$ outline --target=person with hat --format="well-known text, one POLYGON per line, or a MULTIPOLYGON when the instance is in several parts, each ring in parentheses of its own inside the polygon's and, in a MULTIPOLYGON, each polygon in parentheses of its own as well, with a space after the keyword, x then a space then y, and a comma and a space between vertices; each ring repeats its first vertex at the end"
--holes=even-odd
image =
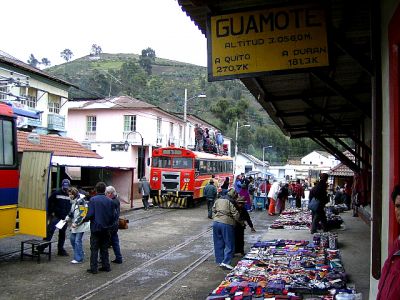
POLYGON ((256 230, 254 228, 252 221, 248 212, 248 211, 245 206, 246 202, 245 198, 241 196, 240 195, 236 201, 236 208, 238 211, 240 216, 239 221, 236 222, 235 231, 235 253, 239 253, 243 256, 245 254, 244 249, 244 231, 246 227, 246 223, 248 224, 251 230, 251 232, 255 232, 256 230))
MULTIPOLYGON (((71 209, 72 203, 69 194, 69 190, 71 186, 69 179, 63 179, 61 184, 61 188, 52 193, 48 200, 48 217, 47 236, 43 239, 50 242, 52 238, 56 229, 56 224, 61 220, 65 220, 69 213, 71 209)), ((58 256, 68 256, 68 254, 64 248, 65 239, 66 237, 67 223, 65 223, 63 227, 59 229, 58 242, 57 246, 58 248, 58 256)), ((46 246, 41 246, 37 247, 38 252, 43 252, 46 246)))
POLYGON ((211 178, 209 182, 205 187, 203 191, 203 194, 207 201, 208 214, 208 218, 211 219, 212 219, 212 208, 217 197, 217 189, 215 185, 214 184, 214 180, 211 178))

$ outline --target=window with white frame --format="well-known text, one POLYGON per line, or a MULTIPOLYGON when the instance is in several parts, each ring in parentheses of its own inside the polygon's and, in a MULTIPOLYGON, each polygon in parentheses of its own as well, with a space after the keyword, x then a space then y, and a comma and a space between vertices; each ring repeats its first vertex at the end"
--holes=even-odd
POLYGON ((0 100, 7 100, 7 93, 9 93, 9 87, 8 85, 4 83, 0 83, 0 100))
POLYGON ((183 138, 183 129, 182 125, 179 125, 179 139, 182 140, 183 138))
POLYGON ((161 133, 162 123, 162 119, 161 117, 157 117, 157 135, 160 135, 161 133))
POLYGON ((49 114, 50 113, 59 114, 61 106, 61 97, 57 95, 51 94, 49 94, 48 103, 49 114))
POLYGON ((37 104, 37 95, 38 91, 36 88, 28 87, 21 87, 20 90, 20 94, 23 98, 24 97, 21 101, 21 103, 31 108, 36 108, 37 104))
POLYGON ((87 132, 96 132, 97 123, 97 119, 96 116, 87 116, 87 132))
POLYGON ((136 131, 136 115, 124 115, 124 132, 127 132, 136 131))
POLYGON ((170 124, 170 137, 174 136, 173 135, 173 126, 174 128, 173 124, 174 125, 171 121, 170 124))

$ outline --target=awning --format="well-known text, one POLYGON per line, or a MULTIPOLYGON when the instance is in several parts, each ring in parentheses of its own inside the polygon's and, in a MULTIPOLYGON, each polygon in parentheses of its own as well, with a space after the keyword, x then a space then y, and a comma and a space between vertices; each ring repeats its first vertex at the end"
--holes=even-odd
POLYGON ((108 160, 104 158, 99 159, 93 158, 76 157, 60 156, 52 156, 52 165, 55 166, 59 165, 62 166, 88 167, 95 167, 112 168, 135 169, 132 165, 127 165, 122 163, 122 164, 117 162, 108 160))

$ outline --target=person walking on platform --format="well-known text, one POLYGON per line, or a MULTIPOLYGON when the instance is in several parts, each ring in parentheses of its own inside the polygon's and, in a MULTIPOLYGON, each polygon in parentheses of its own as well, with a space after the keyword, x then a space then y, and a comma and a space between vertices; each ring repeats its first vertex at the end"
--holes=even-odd
POLYGON ((309 197, 310 201, 315 197, 318 201, 318 206, 315 212, 312 212, 312 217, 311 234, 316 233, 319 222, 321 222, 321 225, 324 232, 328 231, 327 224, 327 218, 325 212, 325 206, 329 201, 327 193, 327 187, 328 173, 320 173, 320 180, 317 185, 312 188, 310 192, 309 197))
MULTIPOLYGON (((378 291, 377 300, 398 300, 400 296, 400 235, 393 243, 388 256, 383 266, 378 286, 378 291)), ((391 198, 394 204, 394 210, 397 223, 400 225, 400 185, 396 185, 392 191, 391 198)))
POLYGON ((240 215, 235 206, 228 198, 228 197, 236 192, 228 192, 227 198, 218 198, 215 202, 213 208, 214 219, 213 226, 213 234, 214 250, 216 262, 218 264, 223 268, 231 270, 232 269, 231 262, 234 254, 235 240, 234 225, 235 227, 236 222, 240 220, 240 215))
MULTIPOLYGON (((115 257, 115 259, 111 261, 112 263, 121 264, 122 264, 122 256, 120 248, 118 232, 118 226, 115 226, 114 230, 111 233, 110 241, 112 246, 115 257)), ((114 187, 112 186, 107 186, 105 191, 105 195, 115 203, 117 207, 117 218, 119 218, 120 214, 120 202, 118 196, 114 187)))
POLYGON ((150 194, 150 185, 145 176, 143 176, 139 183, 138 190, 139 188, 139 192, 142 196, 142 201, 144 209, 145 210, 147 210, 149 208, 149 204, 148 202, 150 194))
POLYGON ((203 194, 207 201, 208 214, 208 218, 211 219, 212 219, 212 208, 217 197, 217 189, 215 185, 214 184, 214 180, 211 178, 209 182, 205 187, 203 191, 203 194))
POLYGON ((90 244, 91 255, 90 260, 90 268, 86 271, 93 274, 97 274, 98 270, 107 272, 111 271, 109 260, 108 248, 110 243, 111 232, 118 226, 118 209, 116 204, 105 195, 106 185, 104 182, 98 182, 95 187, 96 195, 92 197, 89 203, 88 213, 84 220, 84 221, 90 221, 90 227, 91 231, 90 244), (102 267, 98 268, 98 256, 100 250, 100 254, 102 267))
POLYGON ((279 190, 280 189, 279 184, 275 178, 273 181, 273 183, 268 193, 269 203, 268 214, 271 216, 275 215, 275 207, 278 196, 279 190))
POLYGON ((300 179, 297 179, 292 191, 292 195, 295 199, 296 208, 301 208, 301 201, 302 197, 304 200, 305 196, 304 189, 301 184, 300 181, 300 179))
POLYGON ((251 229, 251 232, 255 232, 255 230, 252 221, 248 212, 245 206, 246 201, 243 197, 239 197, 236 202, 236 208, 239 212, 240 218, 238 222, 236 222, 235 231, 235 253, 239 253, 244 256, 245 253, 244 248, 244 231, 246 227, 246 223, 248 224, 251 229))
MULTIPOLYGON (((48 200, 48 218, 49 222, 47 226, 47 234, 44 240, 47 241, 51 241, 56 229, 56 224, 61 220, 65 220, 71 209, 71 200, 68 192, 70 187, 70 181, 67 179, 63 179, 61 184, 61 188, 52 193, 48 200)), ((67 226, 66 222, 65 225, 59 230, 58 239, 58 250, 57 254, 60 256, 68 256, 68 254, 64 248, 67 226)), ((42 253, 47 246, 38 246, 37 250, 42 253)))
POLYGON ((87 213, 88 206, 85 195, 79 193, 77 188, 72 187, 69 191, 70 199, 72 200, 72 204, 70 212, 65 220, 68 222, 71 221, 71 230, 70 239, 71 245, 74 251, 74 259, 70 262, 73 264, 78 264, 83 262, 84 258, 84 253, 82 244, 82 240, 84 233, 90 230, 90 222, 82 222, 87 213))

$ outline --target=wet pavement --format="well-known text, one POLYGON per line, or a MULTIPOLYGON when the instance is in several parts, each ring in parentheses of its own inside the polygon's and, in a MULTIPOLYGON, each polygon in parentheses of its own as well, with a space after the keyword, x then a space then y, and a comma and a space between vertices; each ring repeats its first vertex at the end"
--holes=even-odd
MULTIPOLYGON (((70 264, 71 257, 61 257, 54 255, 51 261, 47 261, 45 256, 40 264, 29 258, 20 261, 19 256, 20 241, 32 237, 18 236, 0 240, 0 268, 2 276, 0 283, 0 299, 111 299, 204 299, 223 279, 227 272, 216 265, 214 261, 211 226, 212 222, 207 218, 206 204, 192 209, 165 209, 153 208, 146 211, 141 209, 141 201, 137 200, 134 204, 134 209, 123 206, 122 215, 130 221, 128 230, 119 230, 119 235, 124 262, 120 265, 112 265, 112 272, 100 272, 95 275, 87 274, 89 249, 89 233, 84 234, 84 245, 87 262, 76 265, 70 264), (14 251, 11 255, 6 254, 14 251)), ((346 226, 337 231, 339 236, 338 240, 345 268, 355 286, 367 300, 369 281, 369 250, 369 227, 358 218, 352 218, 350 211, 341 214, 346 226)), ((246 242, 245 251, 257 240, 281 238, 288 239, 313 239, 307 230, 268 229, 269 226, 276 217, 271 217, 263 210, 250 213, 257 232, 253 233, 247 227, 245 235, 246 242)), ((68 239, 65 247, 68 252, 73 253, 68 239)), ((233 265, 241 258, 235 257, 233 265)), ((110 258, 114 259, 111 249, 110 258)))

